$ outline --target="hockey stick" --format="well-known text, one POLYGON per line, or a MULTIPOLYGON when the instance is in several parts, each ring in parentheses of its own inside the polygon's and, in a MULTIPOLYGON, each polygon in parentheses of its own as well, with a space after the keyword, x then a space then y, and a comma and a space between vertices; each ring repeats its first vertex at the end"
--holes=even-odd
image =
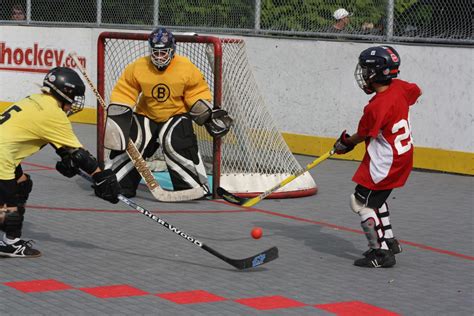
POLYGON ((298 177, 316 166, 334 154, 335 150, 333 148, 306 166, 306 168, 288 177, 270 189, 257 196, 253 198, 242 198, 235 195, 220 187, 217 189, 217 193, 221 196, 228 202, 246 207, 251 207, 258 203, 274 192, 283 187, 298 177))
MULTIPOLYGON (((161 188, 151 172, 148 168, 144 159, 133 142, 129 139, 127 146, 126 151, 135 167, 145 182, 152 195, 159 201, 164 202, 172 202, 193 200, 201 198, 205 195, 204 188, 198 187, 192 189, 177 191, 168 191, 161 188)), ((96 97, 100 104, 105 110, 107 107, 104 100, 100 94, 84 68, 78 59, 75 52, 71 52, 69 55, 74 61, 96 97)))
MULTIPOLYGON (((155 215, 146 209, 140 206, 133 201, 120 194, 118 196, 119 200, 151 219, 173 232, 222 260, 240 270, 256 267, 274 260, 278 258, 278 247, 273 247, 255 255, 244 259, 232 259, 222 254, 193 237, 189 235, 155 215)), ((92 183, 91 177, 80 171, 79 175, 92 183)))

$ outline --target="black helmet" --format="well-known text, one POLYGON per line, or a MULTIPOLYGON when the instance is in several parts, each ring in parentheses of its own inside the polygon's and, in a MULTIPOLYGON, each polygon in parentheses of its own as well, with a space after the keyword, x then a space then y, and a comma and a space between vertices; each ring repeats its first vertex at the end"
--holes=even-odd
POLYGON ((400 56, 394 48, 389 46, 378 46, 376 47, 371 47, 361 52, 357 66, 354 74, 360 88, 368 94, 375 92, 371 86, 372 83, 389 84, 392 78, 396 78, 398 76, 400 63, 400 56))
POLYGON ((148 40, 151 50, 151 60, 154 65, 161 71, 166 69, 174 56, 176 48, 175 39, 171 32, 164 28, 155 28, 149 36, 148 40))
POLYGON ((84 106, 85 85, 79 75, 72 69, 64 67, 57 67, 50 70, 45 77, 43 81, 43 86, 46 87, 51 94, 63 103, 67 103, 71 104, 71 113, 67 113, 70 115, 78 112, 82 110, 84 106))

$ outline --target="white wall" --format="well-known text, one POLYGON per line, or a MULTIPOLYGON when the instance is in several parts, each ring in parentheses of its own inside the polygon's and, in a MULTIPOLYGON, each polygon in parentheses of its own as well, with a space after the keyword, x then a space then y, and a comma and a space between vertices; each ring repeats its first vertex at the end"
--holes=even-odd
MULTIPOLYGON (((353 74, 359 53, 364 49, 375 44, 312 40, 279 39, 255 37, 245 37, 249 59, 261 92, 280 129, 286 132, 336 138, 344 128, 352 133, 356 128, 364 106, 370 98, 356 85, 353 74)), ((473 48, 404 45, 394 44, 402 59, 400 78, 417 83, 423 89, 423 95, 411 112, 412 131, 417 146, 474 152, 473 134, 473 48)), ((0 42, 13 49, 33 47, 34 43, 45 49, 64 51, 64 56, 73 51, 86 58, 88 70, 92 78, 96 78, 96 41, 101 29, 49 28, 3 26, 0 30, 0 42)), ((0 101, 14 101, 36 90, 35 83, 41 83, 44 73, 9 71, 2 69, 10 66, 2 62, 0 45, 0 101)), ((94 96, 89 92, 86 96, 89 104, 94 104, 94 96)), ((49 68, 37 65, 29 68, 49 68)), ((12 65, 21 68, 28 65, 12 65)))
MULTIPOLYGON (((338 136, 342 130, 355 131, 364 106, 370 98, 357 85, 353 75, 359 53, 364 49, 377 44, 361 43, 344 43, 327 41, 257 38, 246 38, 249 56, 258 83, 273 114, 282 130, 305 134, 332 137, 338 136)), ((422 88, 423 94, 418 103, 412 107, 411 120, 415 143, 419 146, 473 152, 473 90, 473 48, 463 48, 427 46, 416 46, 393 44, 401 56, 400 78, 408 81, 415 82, 422 88)))

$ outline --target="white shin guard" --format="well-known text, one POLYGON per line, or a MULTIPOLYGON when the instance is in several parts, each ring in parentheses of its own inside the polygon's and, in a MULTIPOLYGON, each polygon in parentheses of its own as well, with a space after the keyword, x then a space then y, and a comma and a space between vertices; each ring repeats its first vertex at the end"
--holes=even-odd
POLYGON ((364 205, 356 199, 352 193, 350 202, 351 209, 361 217, 361 226, 365 234, 369 244, 369 248, 376 249, 380 248, 384 249, 388 249, 388 248, 384 240, 384 232, 380 221, 375 210, 364 205))

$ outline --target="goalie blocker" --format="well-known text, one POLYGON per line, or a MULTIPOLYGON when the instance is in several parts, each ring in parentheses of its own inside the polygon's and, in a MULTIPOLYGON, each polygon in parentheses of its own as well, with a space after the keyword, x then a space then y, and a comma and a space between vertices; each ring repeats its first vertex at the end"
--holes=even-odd
POLYGON ((127 145, 129 138, 131 125, 132 123, 133 110, 128 106, 117 104, 110 104, 107 109, 107 117, 106 122, 104 143, 104 147, 111 150, 124 151, 126 150, 127 145))

